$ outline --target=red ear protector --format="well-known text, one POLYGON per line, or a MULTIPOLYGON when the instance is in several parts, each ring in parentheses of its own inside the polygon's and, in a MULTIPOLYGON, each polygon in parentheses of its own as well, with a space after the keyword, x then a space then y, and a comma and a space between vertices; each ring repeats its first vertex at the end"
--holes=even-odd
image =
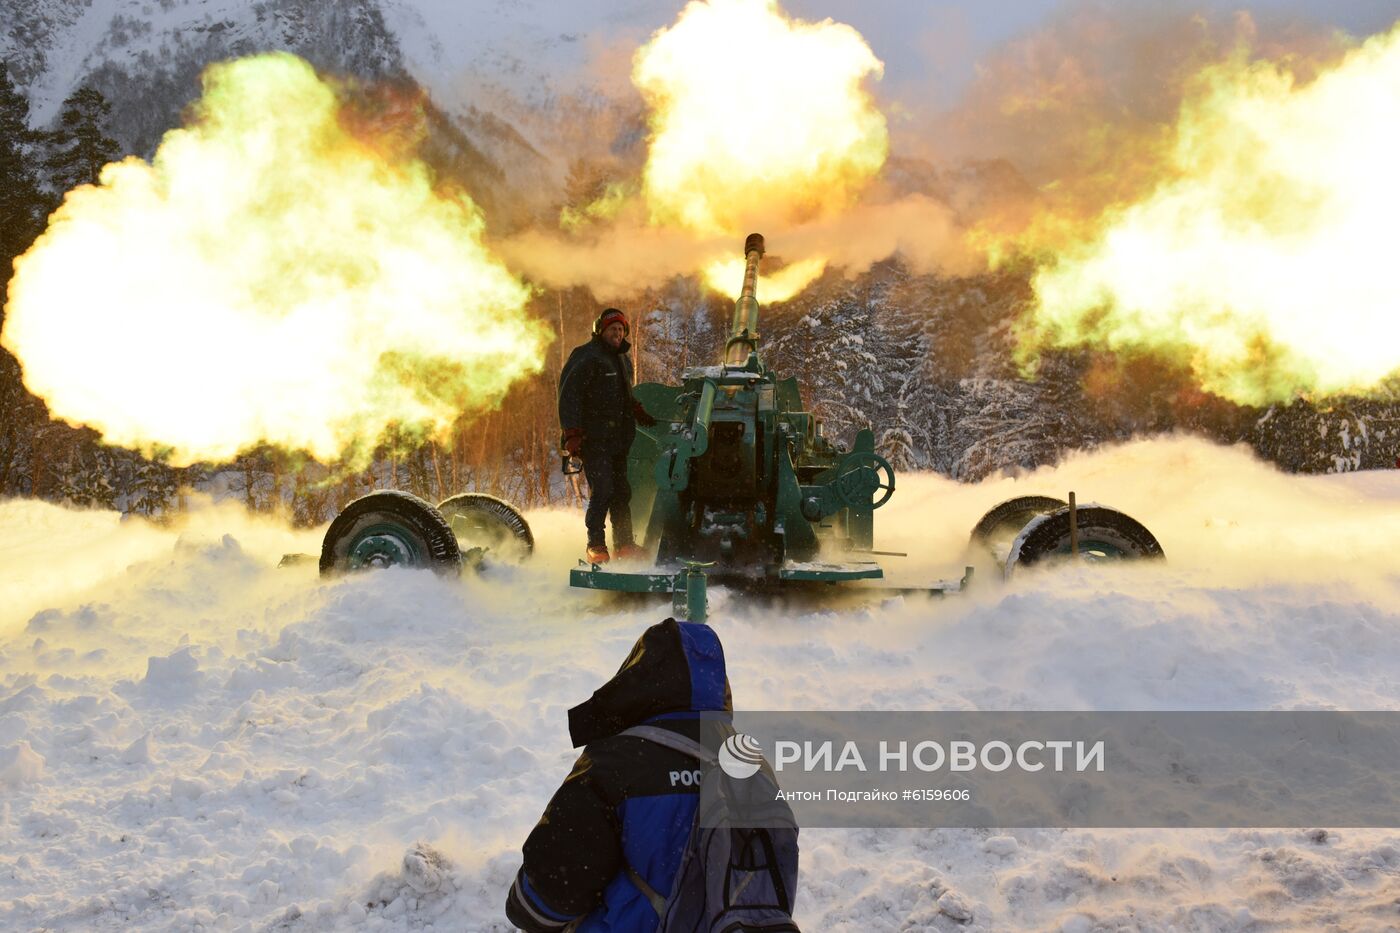
POLYGON ((600 335, 606 327, 615 322, 621 322, 624 327, 624 336, 630 333, 630 327, 624 313, 615 308, 607 308, 595 320, 592 331, 594 335, 600 335))

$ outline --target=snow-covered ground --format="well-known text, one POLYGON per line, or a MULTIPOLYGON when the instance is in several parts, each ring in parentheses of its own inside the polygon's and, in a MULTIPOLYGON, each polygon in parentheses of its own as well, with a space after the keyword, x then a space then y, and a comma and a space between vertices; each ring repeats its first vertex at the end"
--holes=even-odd
MULTIPOLYGON (((21 500, 0 507, 0 930, 382 929, 507 931, 501 908, 526 834, 572 760, 564 712, 611 674, 642 627, 664 616, 666 607, 567 589, 564 572, 579 545, 580 516, 562 511, 531 515, 542 548, 531 565, 452 583, 425 572, 391 571, 320 582, 313 565, 277 570, 282 552, 319 550, 320 532, 292 532, 224 505, 202 508, 178 531, 21 500), (447 859, 444 867, 405 866, 405 854, 420 840, 447 859)), ((1032 573, 939 603, 915 598, 747 603, 716 589, 711 618, 725 643, 736 705, 751 709, 1400 709, 1400 574, 1390 548, 1400 537, 1400 471, 1329 477, 1285 477, 1242 452, 1171 438, 1080 456, 1053 470, 971 486, 907 475, 877 524, 877 547, 911 551, 902 578, 956 575, 966 532, 983 510, 1014 493, 1067 493, 1121 507, 1154 528, 1170 559, 1165 565, 1032 573)), ((1277 830, 812 830, 804 833, 799 919, 807 931, 984 930, 1400 930, 1400 832, 1303 827, 1277 830)))

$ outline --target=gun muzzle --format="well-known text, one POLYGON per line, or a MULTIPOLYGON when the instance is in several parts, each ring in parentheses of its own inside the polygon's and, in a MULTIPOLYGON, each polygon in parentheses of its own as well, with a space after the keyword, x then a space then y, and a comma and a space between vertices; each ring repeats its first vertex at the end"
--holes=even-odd
POLYGON ((754 232, 745 239, 745 272, 740 296, 735 305, 730 337, 726 345, 725 362, 729 364, 741 365, 747 362, 749 356, 757 347, 757 327, 759 307, 756 297, 756 288, 759 264, 765 252, 764 237, 754 232))

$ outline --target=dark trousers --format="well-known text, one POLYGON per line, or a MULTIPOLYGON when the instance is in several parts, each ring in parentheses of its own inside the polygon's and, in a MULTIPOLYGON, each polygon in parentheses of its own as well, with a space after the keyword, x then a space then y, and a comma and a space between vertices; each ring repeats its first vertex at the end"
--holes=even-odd
POLYGON ((590 497, 585 518, 589 546, 605 544, 604 519, 610 514, 615 547, 634 544, 630 507, 631 490, 627 475, 627 453, 592 449, 584 449, 584 472, 590 487, 590 497))

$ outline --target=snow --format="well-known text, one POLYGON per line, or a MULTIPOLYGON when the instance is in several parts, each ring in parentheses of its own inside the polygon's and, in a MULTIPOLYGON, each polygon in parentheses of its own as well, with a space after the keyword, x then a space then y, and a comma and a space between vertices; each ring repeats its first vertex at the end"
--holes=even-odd
POLYGON ((438 99, 455 103, 469 99, 483 87, 499 86, 522 98, 540 102, 582 78, 593 54, 600 52, 598 33, 618 28, 638 40, 667 23, 675 11, 665 8, 648 10, 644 4, 613 4, 605 15, 588 4, 564 4, 525 0, 509 4, 471 0, 388 0, 382 4, 388 26, 395 34, 412 71, 428 84, 438 99))
MULTIPOLYGON (((581 516, 563 509, 530 514, 540 548, 533 562, 458 582, 400 569, 322 582, 312 566, 275 568, 283 552, 316 552, 322 531, 292 531, 225 505, 200 507, 184 527, 164 528, 27 501, 0 502, 0 595, 0 929, 507 930, 501 909, 526 834, 573 760, 564 713, 613 672, 642 627, 664 616, 667 607, 564 585, 581 543, 581 516)), ((1400 533, 1400 471, 1309 477, 1284 476, 1239 450, 1176 437, 1073 457, 1058 468, 966 486, 901 473, 895 500, 877 516, 877 547, 912 555, 887 559, 891 577, 910 581, 958 575, 967 531, 983 511, 1010 495, 1076 493, 1127 511, 1155 530, 1169 557, 1165 565, 1035 571, 942 600, 843 593, 754 601, 715 587, 711 617, 725 644, 736 704, 745 709, 1395 709, 1400 691, 1400 576, 1384 544, 1400 533)), ((1303 827, 1268 830, 807 830, 797 918, 808 931, 1393 929, 1400 864, 1400 832, 1303 827)))
POLYGON ((42 776, 45 760, 34 752, 28 742, 21 742, 16 745, 0 749, 0 784, 13 785, 38 781, 42 776))
POLYGON ((171 35, 191 34, 216 21, 227 21, 247 25, 255 16, 252 5, 234 0, 211 0, 151 3, 147 0, 90 0, 89 5, 71 26, 57 33, 45 58, 52 63, 30 89, 31 124, 42 127, 56 118, 64 99, 76 89, 88 73, 105 59, 131 61, 134 69, 141 53, 159 54, 171 35), (118 17, 150 28, 137 31, 117 46, 110 43, 110 35, 118 17))
MULTIPOLYGON (((483 0, 383 0, 378 5, 410 68, 438 99, 454 106, 471 104, 483 89, 497 88, 538 104, 581 81, 597 79, 587 73, 614 42, 624 44, 610 54, 625 61, 636 44, 675 17, 675 9, 644 4, 617 5, 604 14, 586 5, 528 2, 505 4, 483 0)), ((214 24, 226 24, 243 35, 258 35, 258 5, 235 0, 90 0, 79 13, 34 10, 55 26, 50 46, 43 50, 46 64, 30 90, 33 123, 44 126, 56 116, 62 101, 95 66, 110 59, 140 69, 140 55, 167 56, 172 37, 195 37, 214 24), (128 25, 119 42, 112 34, 123 21, 128 25)))
POLYGON ((78 85, 80 79, 90 65, 89 54, 109 27, 119 5, 119 0, 93 0, 71 26, 57 36, 48 55, 49 60, 55 63, 30 90, 30 121, 35 126, 46 125, 57 116, 62 102, 78 85))
POLYGON ((991 854, 1004 857, 1015 855, 1019 848, 1019 844, 1015 838, 1010 836, 996 836, 987 839, 983 844, 982 849, 991 854))

